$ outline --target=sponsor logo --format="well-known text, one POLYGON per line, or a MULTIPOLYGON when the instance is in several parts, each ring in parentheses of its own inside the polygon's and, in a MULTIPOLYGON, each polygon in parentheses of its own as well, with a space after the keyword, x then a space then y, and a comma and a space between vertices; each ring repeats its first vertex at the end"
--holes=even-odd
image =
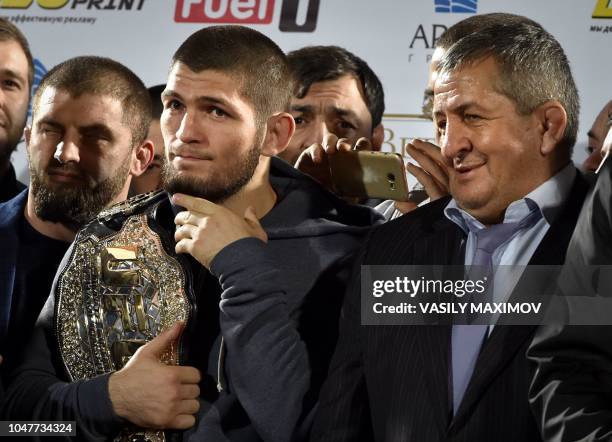
MULTIPOLYGON (((176 0, 175 22, 223 24, 270 24, 273 20, 276 0, 176 0)), ((320 0, 282 0, 279 22, 279 29, 284 32, 313 32, 316 27, 318 16, 320 0)))
POLYGON ((477 13, 477 0, 434 0, 435 8, 435 12, 440 13, 477 13))
POLYGON ((33 3, 37 4, 40 8, 45 9, 54 10, 63 8, 69 5, 69 9, 105 10, 141 10, 146 0, 0 0, 0 9, 28 9, 33 3))
MULTIPOLYGON (((42 62, 38 58, 34 58, 33 62, 34 70, 34 75, 31 93, 33 97, 39 86, 42 79, 48 71, 42 62)), ((31 101, 28 110, 28 118, 30 118, 32 112, 31 105, 31 101)))
POLYGON ((592 18, 601 19, 612 19, 612 0, 597 0, 592 16, 592 18))

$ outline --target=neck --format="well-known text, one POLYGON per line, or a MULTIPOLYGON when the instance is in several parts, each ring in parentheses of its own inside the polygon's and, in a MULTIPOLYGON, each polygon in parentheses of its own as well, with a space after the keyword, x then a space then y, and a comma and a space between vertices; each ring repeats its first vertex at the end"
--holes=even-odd
POLYGON ((24 212, 25 217, 29 224, 37 231, 43 235, 53 239, 68 242, 72 242, 76 234, 76 231, 69 228, 61 223, 54 223, 40 219, 36 214, 34 208, 34 199, 32 193, 31 187, 30 187, 26 206, 24 212))
POLYGON ((249 206, 254 208, 258 219, 262 218, 274 207, 277 198, 276 194, 269 181, 269 168, 270 158, 261 156, 258 166, 252 178, 240 191, 223 202, 221 205, 225 207, 241 217, 242 217, 249 206))

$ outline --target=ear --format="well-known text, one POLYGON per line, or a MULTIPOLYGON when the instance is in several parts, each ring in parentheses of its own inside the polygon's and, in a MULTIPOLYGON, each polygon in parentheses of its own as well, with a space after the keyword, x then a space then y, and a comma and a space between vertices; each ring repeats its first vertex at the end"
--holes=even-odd
POLYGON ((372 145, 372 151, 380 151, 384 140, 384 128, 382 123, 379 123, 372 131, 371 143, 372 145))
POLYGON ((536 109, 535 114, 538 119, 540 124, 542 141, 540 149, 541 154, 545 156, 549 155, 554 152, 558 144, 562 139, 568 123, 567 118, 567 114, 560 102, 553 100, 544 103, 536 109))
POLYGON ((283 112, 272 115, 268 120, 265 137, 262 146, 262 154, 268 156, 275 156, 285 150, 290 141, 292 136, 295 131, 295 122, 293 118, 289 113, 283 112))
POLYGON ((147 139, 140 145, 132 149, 131 160, 130 175, 137 177, 144 173, 153 159, 154 155, 154 149, 153 142, 147 139))

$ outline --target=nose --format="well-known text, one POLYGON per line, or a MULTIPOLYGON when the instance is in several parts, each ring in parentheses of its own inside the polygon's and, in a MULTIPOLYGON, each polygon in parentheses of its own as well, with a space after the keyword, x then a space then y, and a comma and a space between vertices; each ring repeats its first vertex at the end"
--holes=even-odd
POLYGON ((472 148, 468 130, 460 121, 447 121, 444 132, 440 137, 439 142, 442 154, 449 164, 452 164, 454 158, 460 156, 467 154, 472 148))
POLYGON ((307 135, 304 139, 303 145, 303 149, 307 148, 311 145, 317 143, 322 143, 327 135, 331 133, 328 126, 326 121, 320 120, 312 124, 310 129, 307 135))
POLYGON ((79 163, 80 159, 80 151, 77 140, 75 140, 71 135, 66 135, 60 143, 56 147, 54 158, 64 165, 70 162, 79 163))
POLYGON ((182 142, 186 144, 188 143, 199 142, 201 137, 201 133, 198 129, 195 113, 193 112, 186 112, 183 116, 179 127, 176 133, 176 137, 182 142))

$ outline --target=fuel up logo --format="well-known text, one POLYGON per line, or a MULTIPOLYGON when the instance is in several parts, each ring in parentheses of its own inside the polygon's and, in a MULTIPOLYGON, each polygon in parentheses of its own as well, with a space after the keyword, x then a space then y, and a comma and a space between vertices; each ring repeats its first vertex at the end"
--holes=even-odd
POLYGON ((477 0, 434 0, 436 13, 477 13, 477 0))
POLYGON ((320 0, 176 0, 175 22, 225 24, 270 24, 273 20, 275 1, 282 1, 279 23, 279 29, 284 32, 313 32, 316 28, 320 0))
POLYGON ((592 18, 599 19, 612 19, 612 0, 597 0, 594 11, 593 10, 592 18))

